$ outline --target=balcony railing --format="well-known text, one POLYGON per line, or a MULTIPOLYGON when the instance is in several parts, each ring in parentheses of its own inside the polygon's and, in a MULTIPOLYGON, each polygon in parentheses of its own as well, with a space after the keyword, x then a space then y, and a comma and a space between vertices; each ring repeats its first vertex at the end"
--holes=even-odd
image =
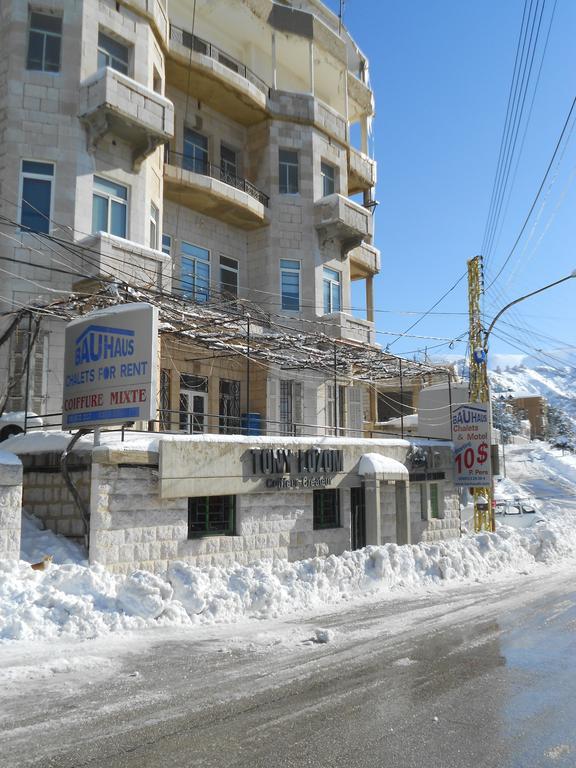
POLYGON ((170 25, 170 40, 180 44, 193 51, 209 57, 218 62, 232 71, 237 73, 246 79, 254 85, 266 95, 269 93, 269 87, 265 82, 242 63, 227 53, 211 43, 173 25, 170 25))
POLYGON ((269 204, 269 197, 264 193, 259 190, 249 181, 236 175, 221 167, 206 161, 175 152, 167 148, 165 152, 165 163, 176 166, 188 171, 211 177, 246 193, 267 208, 269 204))

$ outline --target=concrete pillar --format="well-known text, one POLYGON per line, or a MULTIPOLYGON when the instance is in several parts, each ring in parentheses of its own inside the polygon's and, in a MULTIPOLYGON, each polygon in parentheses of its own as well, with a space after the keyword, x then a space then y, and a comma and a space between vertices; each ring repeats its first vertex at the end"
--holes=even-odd
POLYGON ((271 49, 272 67, 272 86, 275 91, 277 88, 277 63, 276 59, 277 55, 276 48, 276 37, 275 33, 272 33, 272 45, 271 49))
POLYGON ((360 122, 361 130, 361 150, 364 154, 368 155, 368 119, 366 115, 363 115, 360 122))
POLYGON ((409 487, 407 481, 396 481, 395 485, 396 501, 396 543, 400 545, 411 543, 410 505, 409 502, 409 487))
POLYGON ((0 559, 20 560, 21 525, 22 509, 22 480, 23 474, 22 465, 18 457, 10 453, 0 451, 0 559))
POLYGON ((366 545, 380 545, 382 540, 381 527, 381 505, 380 480, 373 477, 367 477, 365 480, 365 497, 366 519, 366 545))
POLYGON ((373 275, 368 275, 365 280, 366 303, 367 313, 367 320, 374 323, 374 313, 373 290, 373 275))

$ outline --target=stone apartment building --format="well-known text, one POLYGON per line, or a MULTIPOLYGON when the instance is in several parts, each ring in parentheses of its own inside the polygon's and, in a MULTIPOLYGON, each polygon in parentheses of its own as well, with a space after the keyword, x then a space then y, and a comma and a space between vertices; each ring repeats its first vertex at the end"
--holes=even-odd
MULTIPOLYGON (((375 344, 372 281, 380 266, 380 253, 372 246, 376 168, 368 153, 368 133, 373 111, 367 61, 337 17, 317 0, 292 2, 211 0, 44 0, 38 5, 20 0, 5 0, 1 5, 0 36, 0 128, 0 254, 3 272, 1 310, 57 301, 73 289, 83 294, 123 284, 176 293, 193 303, 231 308, 238 301, 254 304, 275 323, 293 329, 313 330, 363 346, 375 344), (350 310, 352 281, 364 282, 368 319, 355 318, 350 310)), ((195 430, 236 428, 242 413, 257 412, 272 433, 313 432, 319 427, 349 429, 358 435, 371 400, 349 381, 255 366, 249 403, 242 358, 220 361, 202 349, 163 338, 160 376, 166 427, 195 430)), ((12 383, 5 409, 57 414, 61 409, 64 322, 45 311, 39 330, 25 319, 0 350, 0 381, 12 383), (30 350, 29 376, 21 375, 30 350)))

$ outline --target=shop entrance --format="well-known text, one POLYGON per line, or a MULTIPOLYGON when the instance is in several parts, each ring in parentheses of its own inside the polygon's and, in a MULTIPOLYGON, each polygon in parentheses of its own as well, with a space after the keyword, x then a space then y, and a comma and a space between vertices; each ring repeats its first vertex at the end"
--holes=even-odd
POLYGON ((359 487, 354 487, 350 489, 351 497, 351 546, 352 550, 360 549, 366 546, 366 518, 365 495, 365 489, 363 485, 359 487))

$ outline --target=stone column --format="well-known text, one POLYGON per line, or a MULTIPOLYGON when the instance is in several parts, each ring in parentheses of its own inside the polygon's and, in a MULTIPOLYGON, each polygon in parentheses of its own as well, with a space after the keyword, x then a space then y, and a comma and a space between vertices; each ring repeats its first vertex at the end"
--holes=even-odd
POLYGON ((396 501, 396 541, 398 545, 411 544, 410 504, 409 503, 409 484, 405 481, 396 481, 395 485, 396 501))
POLYGON ((374 322, 374 313, 373 290, 373 275, 368 275, 365 280, 366 301, 367 315, 367 320, 370 322, 374 322))
POLYGON ((7 452, 0 452, 0 560, 9 559, 20 560, 22 503, 22 464, 16 456, 7 452))
POLYGON ((366 545, 380 545, 382 540, 381 529, 381 505, 380 480, 374 477, 365 477, 365 503, 366 525, 366 545))

